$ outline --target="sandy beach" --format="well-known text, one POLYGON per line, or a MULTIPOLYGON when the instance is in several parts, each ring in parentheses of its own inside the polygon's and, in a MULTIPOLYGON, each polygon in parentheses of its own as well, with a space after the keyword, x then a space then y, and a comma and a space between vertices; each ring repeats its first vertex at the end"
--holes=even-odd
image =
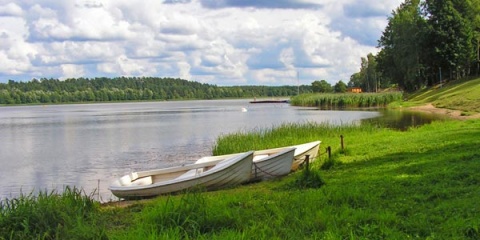
POLYGON ((440 108, 433 106, 434 105, 430 103, 425 105, 421 106, 410 107, 409 110, 425 112, 428 113, 445 115, 453 119, 463 120, 472 119, 476 119, 480 118, 480 113, 478 113, 471 115, 467 116, 463 116, 461 115, 462 111, 440 108))

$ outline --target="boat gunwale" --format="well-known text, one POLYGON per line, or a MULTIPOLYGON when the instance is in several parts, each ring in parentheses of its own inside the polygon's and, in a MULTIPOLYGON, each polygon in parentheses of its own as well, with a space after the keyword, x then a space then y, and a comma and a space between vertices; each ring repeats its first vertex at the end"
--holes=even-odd
MULTIPOLYGON (((124 186, 111 185, 109 188, 112 191, 119 191, 123 192, 135 190, 144 190, 152 188, 160 187, 169 186, 180 183, 184 183, 192 181, 198 181, 201 179, 207 178, 213 174, 223 170, 227 168, 241 164, 243 159, 249 158, 251 154, 253 159, 253 151, 250 151, 224 160, 233 161, 233 158, 238 158, 240 159, 233 163, 232 164, 223 166, 217 169, 210 169, 214 171, 205 171, 203 175, 195 176, 191 176, 181 179, 178 181, 177 177, 168 180, 150 184, 146 185, 124 186)), ((191 166, 212 166, 217 164, 210 164, 213 162, 204 162, 206 163, 192 164, 188 165, 193 168, 186 168, 185 170, 199 169, 191 166)), ((174 170, 177 169, 182 169, 182 167, 174 167, 170 168, 165 168, 169 170, 172 169, 174 170)), ((151 174, 147 176, 140 177, 140 178, 152 176, 151 174)), ((132 174, 128 174, 121 177, 124 177, 132 174)), ((218 165, 221 161, 216 161, 218 165)), ((165 173, 169 173, 167 172, 162 172, 159 174, 165 173)), ((163 170, 162 168, 158 170, 163 170)))

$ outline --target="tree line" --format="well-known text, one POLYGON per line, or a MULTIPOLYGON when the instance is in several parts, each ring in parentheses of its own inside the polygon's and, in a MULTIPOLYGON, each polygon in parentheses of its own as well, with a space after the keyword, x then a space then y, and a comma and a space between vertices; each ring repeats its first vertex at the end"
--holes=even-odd
POLYGON ((129 77, 107 78, 103 77, 101 78, 72 78, 61 81, 57 79, 33 79, 27 82, 9 80, 8 83, 0 83, 0 104, 19 104, 52 103, 129 101, 168 100, 187 100, 204 99, 278 97, 293 96, 299 93, 310 92, 312 87, 306 85, 298 86, 233 86, 223 87, 175 78, 137 77, 129 77))
POLYGON ((317 80, 311 83, 311 90, 315 93, 343 93, 347 92, 347 85, 341 80, 339 80, 332 88, 332 85, 325 80, 317 80))
POLYGON ((348 84, 350 86, 362 87, 365 91, 374 91, 379 88, 383 88, 394 85, 408 91, 419 89, 425 86, 431 86, 451 80, 455 80, 472 76, 479 76, 480 72, 480 0, 407 0, 391 13, 393 14, 388 18, 388 24, 378 42, 379 53, 375 55, 370 53, 361 62, 360 71, 352 75, 348 84))

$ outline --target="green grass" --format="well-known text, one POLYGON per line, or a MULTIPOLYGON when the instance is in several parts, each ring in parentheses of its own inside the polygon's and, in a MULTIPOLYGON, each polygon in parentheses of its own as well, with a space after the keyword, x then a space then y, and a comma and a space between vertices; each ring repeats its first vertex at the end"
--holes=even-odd
POLYGON ((64 194, 42 193, 37 196, 29 195, 16 199, 2 201, 0 215, 0 239, 220 239, 480 239, 480 154, 477 149, 480 144, 480 120, 464 121, 444 121, 409 129, 403 132, 366 125, 330 126, 326 124, 290 124, 253 133, 240 133, 223 136, 217 142, 215 151, 221 155, 238 149, 272 147, 302 143, 318 139, 322 141, 320 155, 307 171, 303 169, 281 179, 256 183, 219 191, 205 192, 199 189, 179 195, 163 196, 146 201, 132 201, 129 207, 98 206, 91 198, 74 189, 67 189, 64 194), (329 145, 332 149, 332 158, 328 159, 324 149, 329 145), (344 136, 344 151, 340 147, 340 135, 344 136))
POLYGON ((415 93, 408 97, 409 101, 408 102, 409 105, 420 105, 430 103, 437 107, 463 111, 465 116, 467 115, 480 112, 480 77, 479 79, 458 81, 451 82, 440 87, 424 89, 415 93))
POLYGON ((52 192, 41 192, 35 195, 33 193, 12 199, 6 199, 0 202, 0 239, 106 239, 105 231, 99 220, 99 203, 95 202, 91 197, 85 195, 81 190, 74 188, 66 187, 62 193, 52 192))
MULTIPOLYGON (((480 144, 480 120, 461 122, 439 122, 402 132, 366 126, 340 126, 329 127, 325 125, 290 125, 258 133, 257 138, 261 139, 252 145, 260 146, 258 142, 273 142, 272 146, 284 143, 276 140, 278 134, 284 134, 291 144, 306 142, 315 139, 322 139, 322 153, 327 145, 333 147, 333 157, 328 168, 321 169, 327 158, 324 153, 313 164, 310 170, 315 176, 309 178, 305 170, 294 173, 282 179, 247 185, 232 189, 203 193, 189 193, 184 195, 159 197, 147 203, 119 210, 121 216, 131 213, 135 217, 120 229, 115 228, 109 235, 112 239, 154 239, 159 238, 182 239, 409 239, 478 239, 480 235, 480 206, 480 155, 477 149, 480 144), (345 152, 340 151, 340 133, 345 136, 345 152), (315 132, 304 138, 306 128, 315 132), (318 184, 308 185, 308 181, 318 184)), ((254 138, 251 133, 227 136, 218 140, 217 151, 222 153, 235 146, 244 145, 254 138)))

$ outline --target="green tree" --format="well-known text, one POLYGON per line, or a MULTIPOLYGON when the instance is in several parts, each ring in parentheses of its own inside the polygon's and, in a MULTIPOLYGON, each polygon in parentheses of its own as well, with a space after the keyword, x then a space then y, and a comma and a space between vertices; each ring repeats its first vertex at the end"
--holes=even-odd
POLYGON ((400 87, 412 90, 420 87, 423 83, 421 79, 423 67, 421 63, 422 58, 422 48, 426 32, 426 20, 422 18, 419 0, 405 0, 392 14, 388 19, 388 24, 379 41, 379 45, 382 49, 377 56, 378 67, 377 68, 386 80, 399 84, 400 87))
POLYGON ((348 86, 351 87, 359 87, 368 92, 376 91, 379 86, 378 82, 379 76, 383 75, 381 74, 378 69, 377 57, 370 53, 369 53, 366 58, 364 57, 361 58, 361 65, 360 72, 352 74, 349 81, 348 86))
POLYGON ((315 80, 317 81, 312 82, 312 88, 313 92, 328 93, 333 91, 333 89, 331 85, 325 80, 320 80, 322 81, 315 80))
POLYGON ((340 81, 336 83, 334 87, 334 91, 338 93, 345 93, 347 90, 347 86, 341 79, 340 81))
POLYGON ((360 72, 359 72, 352 74, 348 83, 348 87, 361 87, 362 82, 362 78, 360 72))
POLYGON ((438 67, 440 72, 442 68, 447 74, 442 75, 453 79, 465 76, 469 73, 469 68, 475 57, 475 53, 473 45, 474 35, 472 23, 467 19, 463 18, 461 14, 467 12, 466 1, 438 0, 430 0, 425 2, 425 16, 429 18, 428 21, 429 26, 428 31, 428 45, 433 47, 427 50, 429 50, 432 67, 438 67))
POLYGON ((291 96, 296 95, 298 88, 303 93, 311 92, 311 87, 306 85, 298 86, 244 86, 222 87, 179 79, 146 77, 139 78, 133 77, 121 77, 119 78, 101 78, 87 79, 89 78, 67 79, 64 81, 43 78, 40 80, 33 79, 27 82, 16 82, 11 80, 6 84, 0 83, 0 103, 7 104, 11 104, 38 103, 42 102, 47 103, 75 102, 139 100, 152 100, 157 99, 161 100, 176 99, 205 99, 257 97, 262 97, 291 96))
POLYGON ((4 89, 2 90, 0 90, 0 104, 10 104, 14 102, 14 101, 11 97, 9 92, 7 91, 9 90, 4 89))

